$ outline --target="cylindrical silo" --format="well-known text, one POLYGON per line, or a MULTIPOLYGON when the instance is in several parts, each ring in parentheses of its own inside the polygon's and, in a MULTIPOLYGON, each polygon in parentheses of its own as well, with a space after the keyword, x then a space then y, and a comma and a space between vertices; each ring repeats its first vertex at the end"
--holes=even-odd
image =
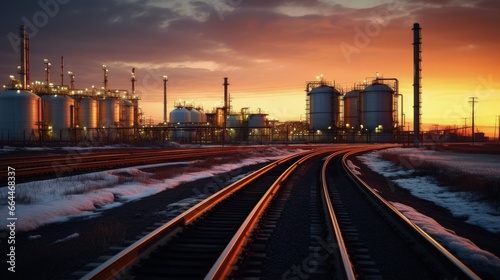
POLYGON ((131 102, 127 100, 122 100, 121 109, 122 107, 121 114, 122 114, 121 119, 121 126, 126 127, 133 127, 134 123, 134 104, 131 102))
POLYGON ((207 121, 207 116, 205 112, 201 111, 200 110, 200 115, 201 121, 202 123, 206 123, 207 121))
POLYGON ((311 130, 323 130, 332 129, 337 127, 340 115, 340 92, 333 87, 324 85, 314 88, 308 93, 309 97, 309 101, 310 127, 311 130))
POLYGON ((359 105, 358 107, 359 101, 358 103, 359 90, 353 90, 346 93, 343 98, 344 103, 344 125, 348 128, 354 128, 358 129, 359 127, 360 120, 359 119, 359 105))
POLYGON ((120 115, 120 103, 118 99, 112 98, 105 98, 99 100, 99 127, 108 127, 115 126, 119 123, 120 115))
POLYGON ((8 90, 0 94, 0 136, 3 141, 21 141, 30 139, 30 137, 33 131, 37 131, 38 127, 38 123, 40 120, 39 115, 40 97, 32 93, 22 90, 8 90))
POLYGON ((237 115, 232 114, 227 117, 227 127, 230 128, 240 127, 241 126, 239 120, 238 115, 237 115))
POLYGON ((48 126, 48 130, 50 138, 57 140, 68 140, 69 129, 72 125, 73 120, 71 119, 74 115, 74 99, 66 95, 45 95, 41 97, 42 101, 42 122, 48 126))
POLYGON ((77 100, 77 104, 78 108, 77 119, 76 124, 81 128, 97 128, 98 120, 98 102, 96 99, 89 97, 82 97, 77 100))
POLYGON ((248 127, 251 128, 257 128, 266 126, 267 120, 267 114, 250 114, 247 119, 248 121, 248 127))
POLYGON ((393 115, 394 90, 386 84, 376 83, 376 82, 366 87, 359 95, 361 108, 361 124, 363 125, 363 129, 367 129, 371 132, 391 132, 394 124, 393 115))

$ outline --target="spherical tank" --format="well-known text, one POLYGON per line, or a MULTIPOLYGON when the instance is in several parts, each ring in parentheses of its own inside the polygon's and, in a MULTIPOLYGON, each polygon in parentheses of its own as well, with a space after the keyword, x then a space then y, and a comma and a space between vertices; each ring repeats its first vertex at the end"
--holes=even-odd
POLYGON ((42 98, 42 122, 48 126, 50 135, 55 139, 66 140, 68 133, 69 133, 68 128, 70 128, 72 124, 72 119, 71 119, 74 115, 74 99, 68 96, 64 95, 43 95, 42 98))
POLYGON ((134 104, 131 102, 127 100, 122 100, 122 105, 121 103, 122 108, 121 113, 122 114, 121 119, 121 125, 124 127, 133 127, 134 123, 134 104))
POLYGON ((119 123, 120 117, 120 103, 118 99, 112 98, 99 99, 99 127, 107 127, 114 126, 119 123))
POLYGON ((359 125, 359 121, 358 96, 360 91, 358 90, 353 90, 346 93, 343 98, 344 102, 344 123, 346 127, 355 128, 359 125))
POLYGON ((392 131, 393 121, 393 106, 394 90, 387 85, 379 83, 373 83, 365 88, 365 89, 359 93, 361 108, 361 123, 364 129, 367 129, 371 132, 388 132, 392 131))
POLYGON ((189 109, 188 109, 190 113, 190 118, 191 118, 190 122, 197 123, 201 122, 201 114, 197 109, 191 108, 189 109))
POLYGON ((80 128, 97 128, 98 118, 97 116, 98 112, 98 102, 96 99, 89 97, 82 97, 77 100, 78 108, 77 119, 77 123, 80 128))
POLYGON ((187 123, 191 122, 191 115, 190 111, 185 108, 181 107, 178 107, 170 112, 169 117, 170 115, 170 122, 173 123, 187 123))
POLYGON ((8 90, 0 94, 0 129, 1 137, 0 139, 8 141, 17 141, 28 140, 33 130, 39 129, 37 123, 40 120, 39 115, 40 97, 32 93, 22 90, 8 90))
POLYGON ((266 126, 267 118, 267 114, 249 114, 247 120, 248 118, 248 127, 251 128, 255 128, 262 127, 266 126))
POLYGON ((313 89, 309 92, 310 120, 310 129, 315 130, 323 130, 330 129, 336 127, 339 119, 340 109, 339 100, 340 102, 340 92, 335 89, 336 88, 329 86, 323 85, 313 89))

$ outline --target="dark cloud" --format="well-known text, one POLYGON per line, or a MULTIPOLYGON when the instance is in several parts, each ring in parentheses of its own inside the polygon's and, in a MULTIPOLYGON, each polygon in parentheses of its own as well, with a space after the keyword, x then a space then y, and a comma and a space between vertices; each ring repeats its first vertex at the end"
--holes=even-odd
MULTIPOLYGON (((0 69, 1 81, 16 71, 19 60, 8 34, 17 34, 20 25, 27 22, 33 25, 31 44, 31 60, 33 79, 43 80, 43 58, 50 58, 57 78, 60 55, 64 55, 67 67, 77 74, 77 84, 85 87, 100 86, 102 78, 101 64, 110 64, 110 85, 127 88, 130 68, 136 66, 140 75, 174 75, 173 84, 185 86, 196 84, 199 88, 211 82, 219 86, 222 75, 245 77, 245 81, 259 83, 272 76, 276 83, 288 83, 292 80, 297 84, 325 70, 346 75, 362 77, 376 68, 397 69, 393 72, 411 71, 411 58, 406 62, 406 56, 411 57, 411 24, 418 20, 423 26, 425 58, 437 58, 440 50, 444 53, 462 45, 490 50, 498 47, 499 1, 393 1, 370 8, 356 9, 322 1, 282 0, 277 1, 259 0, 236 0, 178 1, 176 5, 167 5, 176 1, 60 0, 42 0, 41 3, 68 3, 49 7, 48 11, 36 1, 22 0, 3 1, 4 11, 0 33, 4 39, 0 40, 0 69), (356 50, 350 63, 339 47, 342 43, 354 46, 356 50), (285 74, 276 75, 277 71, 297 73, 292 78, 285 74), (367 38, 363 44, 359 45, 360 32, 367 38), (302 9, 307 12, 295 14, 287 14, 302 9), (203 68, 205 62, 211 67, 203 68)), ((160 84, 153 78, 151 84, 160 84)))

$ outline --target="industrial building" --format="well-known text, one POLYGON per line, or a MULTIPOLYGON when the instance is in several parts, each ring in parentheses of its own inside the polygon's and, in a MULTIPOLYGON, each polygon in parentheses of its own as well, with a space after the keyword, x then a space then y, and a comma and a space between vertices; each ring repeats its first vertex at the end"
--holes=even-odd
MULTIPOLYGON (((259 108, 253 111, 247 107, 233 111, 228 98, 228 78, 224 78, 224 104, 208 111, 192 102, 176 101, 167 121, 166 86, 168 76, 163 76, 164 86, 164 121, 157 124, 144 122, 139 104, 140 98, 135 91, 136 73, 133 67, 131 76, 132 90, 108 89, 108 69, 103 65, 103 88, 74 89, 74 74, 69 71, 70 85, 64 85, 64 60, 61 56, 61 85, 54 85, 50 80, 51 64, 45 59, 45 82, 30 82, 29 55, 29 39, 22 26, 20 32, 21 65, 19 69, 19 80, 12 76, 9 84, 4 86, 4 92, 0 94, 0 143, 78 143, 87 142, 91 144, 124 143, 162 143, 170 141, 190 143, 243 143, 334 142, 410 142, 410 133, 404 126, 403 97, 399 92, 398 79, 380 77, 366 78, 364 83, 355 85, 349 89, 340 87, 333 81, 320 80, 306 82, 306 121, 281 122, 268 119, 268 114, 259 108)), ((417 103, 420 110, 420 29, 418 25, 414 27, 415 41, 415 92, 417 103)), ((421 140, 417 134, 415 144, 421 140)), ((416 113, 420 121, 420 112, 416 113)))

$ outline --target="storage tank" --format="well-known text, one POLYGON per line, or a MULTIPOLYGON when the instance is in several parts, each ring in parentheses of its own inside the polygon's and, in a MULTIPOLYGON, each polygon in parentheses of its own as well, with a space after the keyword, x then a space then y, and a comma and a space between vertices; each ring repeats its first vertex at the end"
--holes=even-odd
POLYGON ((344 106, 344 123, 347 128, 359 128, 359 106, 358 98, 360 90, 353 90, 346 93, 343 98, 344 106))
POLYGON ((232 114, 234 115, 229 115, 227 118, 227 127, 230 128, 240 127, 241 125, 240 126, 238 115, 236 115, 232 114))
POLYGON ((200 116, 202 124, 203 123, 207 123, 207 117, 206 113, 205 113, 202 111, 200 111, 200 116))
POLYGON ((361 123, 364 129, 367 129, 371 132, 392 132, 394 122, 393 119, 393 111, 394 91, 392 88, 385 84, 374 82, 374 83, 366 87, 359 95, 361 107, 361 123))
POLYGON ((77 111, 77 119, 76 124, 81 128, 97 128, 98 118, 98 102, 96 99, 89 97, 80 97, 77 101, 78 110, 77 111))
POLYGON ((121 114, 122 114, 121 119, 121 125, 124 127, 133 127, 134 123, 134 104, 131 102, 127 100, 122 100, 121 109, 122 107, 121 114))
POLYGON ((1 139, 5 141, 20 141, 27 140, 30 138, 32 131, 36 131, 38 128, 37 122, 39 122, 39 115, 40 97, 32 93, 22 90, 8 90, 0 94, 0 127, 1 139))
POLYGON ((177 107, 177 108, 171 111, 169 115, 170 117, 170 123, 187 123, 191 122, 191 115, 190 111, 183 107, 177 107))
POLYGON ((42 122, 49 127, 49 137, 55 140, 68 140, 69 129, 72 125, 72 118, 74 118, 74 99, 66 95, 45 95, 41 97, 42 101, 42 122))
POLYGON ((195 108, 200 112, 200 122, 205 123, 207 123, 207 116, 203 109, 203 107, 199 107, 195 108))
POLYGON ((308 93, 309 97, 310 130, 321 130, 332 129, 336 127, 338 123, 340 114, 340 107, 339 103, 340 99, 340 92, 333 87, 325 85, 321 85, 321 86, 314 88, 308 93))
POLYGON ((120 119, 120 103, 118 99, 112 98, 105 98, 99 100, 99 127, 108 127, 115 126, 119 123, 120 119))
POLYGON ((201 122, 201 113, 197 110, 191 107, 190 108, 186 108, 189 110, 190 114, 190 122, 194 123, 198 123, 201 122))
POLYGON ((262 127, 266 126, 267 120, 267 114, 250 114, 247 119, 248 121, 248 127, 251 128, 255 128, 262 127))

